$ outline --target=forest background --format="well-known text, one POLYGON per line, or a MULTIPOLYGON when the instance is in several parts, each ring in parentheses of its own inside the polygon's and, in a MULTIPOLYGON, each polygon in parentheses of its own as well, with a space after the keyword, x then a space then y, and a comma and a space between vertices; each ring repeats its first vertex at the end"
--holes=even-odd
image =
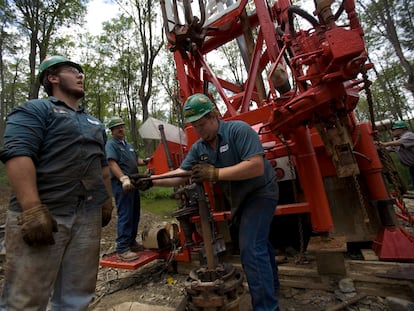
MULTIPOLYGON (((118 13, 111 19, 103 23, 101 32, 95 35, 87 30, 88 0, 71 1, 65 0, 0 0, 0 147, 2 142, 6 116, 13 108, 29 99, 45 96, 37 80, 38 66, 47 55, 59 54, 81 64, 85 72, 85 85, 86 95, 83 104, 88 111, 105 123, 112 115, 120 115, 127 123, 129 140, 143 157, 151 155, 159 141, 143 140, 138 133, 139 126, 150 116, 182 127, 180 112, 181 104, 178 98, 173 55, 168 49, 162 25, 162 19, 159 1, 143 0, 123 0, 107 1, 118 13)), ((357 11, 365 32, 365 39, 370 61, 375 65, 369 72, 372 96, 372 108, 362 94, 355 114, 360 121, 405 119, 411 123, 414 98, 414 0, 355 0, 357 11)), ((226 75, 236 83, 244 80, 240 53, 234 42, 217 50, 217 58, 222 60, 212 69, 220 75, 226 75)), ((313 1, 291 1, 301 7, 308 7, 313 1)))

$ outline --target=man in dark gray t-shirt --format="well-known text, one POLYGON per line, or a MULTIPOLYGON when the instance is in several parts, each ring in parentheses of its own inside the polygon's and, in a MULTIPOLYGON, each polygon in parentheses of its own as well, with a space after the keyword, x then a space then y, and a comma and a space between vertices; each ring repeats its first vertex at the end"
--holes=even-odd
POLYGON ((411 181, 411 185, 414 186, 414 133, 408 130, 408 124, 404 121, 399 120, 399 121, 394 122, 391 128, 394 140, 387 142, 380 143, 390 151, 395 152, 401 163, 409 168, 410 175, 411 181))

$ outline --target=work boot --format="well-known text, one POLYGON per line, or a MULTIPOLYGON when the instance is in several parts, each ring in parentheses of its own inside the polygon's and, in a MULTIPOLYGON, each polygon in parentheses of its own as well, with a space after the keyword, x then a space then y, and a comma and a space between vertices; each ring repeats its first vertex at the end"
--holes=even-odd
POLYGON ((130 250, 133 252, 137 252, 144 251, 144 249, 143 245, 142 245, 135 241, 130 247, 130 250))
POLYGON ((135 253, 130 250, 128 250, 122 253, 117 253, 117 259, 128 262, 131 261, 133 261, 139 258, 139 256, 135 253))

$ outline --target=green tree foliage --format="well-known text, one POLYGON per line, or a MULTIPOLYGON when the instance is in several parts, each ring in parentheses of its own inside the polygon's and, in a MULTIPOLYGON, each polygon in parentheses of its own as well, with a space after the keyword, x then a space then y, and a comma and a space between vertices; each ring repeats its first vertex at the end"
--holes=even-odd
MULTIPOLYGON (((74 26, 83 24, 87 1, 74 1, 52 0, 42 1, 16 0, 12 1, 0 0, 0 57, 1 99, 0 122, 3 122, 8 111, 28 97, 37 97, 39 90, 36 67, 46 55, 58 53, 71 57, 75 55, 85 69, 85 81, 86 97, 83 105, 93 114, 103 121, 115 114, 120 115, 128 121, 131 141, 136 146, 143 144, 138 134, 139 125, 150 115, 174 124, 182 125, 180 116, 181 108, 172 53, 164 49, 166 45, 162 33, 159 3, 146 0, 116 1, 122 14, 105 25, 103 33, 98 37, 87 34, 76 36, 74 26)), ((359 119, 369 120, 368 104, 374 105, 375 119, 393 118, 406 118, 412 110, 412 97, 405 89, 410 87, 414 28, 412 19, 414 2, 410 0, 358 0, 358 11, 363 22, 368 49, 375 69, 369 71, 372 87, 373 103, 368 103, 366 98, 361 99, 357 113, 359 119)), ((238 47, 235 44, 223 47, 220 52, 229 61, 229 66, 219 66, 213 70, 220 75, 233 75, 234 84, 244 80, 238 47)))
POLYGON ((46 56, 49 52, 53 37, 56 36, 57 30, 61 27, 75 25, 80 25, 83 21, 83 17, 86 12, 86 6, 87 0, 76 1, 54 0, 17 0, 9 2, 10 8, 16 12, 16 19, 13 25, 19 29, 22 34, 28 38, 29 44, 29 50, 28 55, 30 72, 29 75, 29 98, 37 98, 39 91, 39 84, 37 77, 36 67, 46 56))
POLYGON ((414 90, 414 60, 413 56, 414 22, 413 16, 414 12, 414 2, 410 0, 360 0, 356 2, 362 10, 360 15, 365 31, 365 38, 370 58, 374 66, 373 72, 370 77, 373 80, 372 91, 374 102, 374 110, 377 115, 376 119, 386 118, 397 119, 406 119, 411 117, 411 112, 413 108, 414 90))
MULTIPOLYGON (((164 44, 162 37, 162 29, 158 26, 161 19, 159 15, 160 11, 159 3, 148 0, 135 0, 133 1, 123 1, 121 5, 124 7, 126 12, 131 16, 136 28, 135 37, 138 49, 137 51, 131 51, 132 53, 136 52, 134 56, 140 67, 138 78, 138 98, 140 102, 142 111, 142 121, 145 121, 149 115, 149 106, 150 100, 157 88, 153 84, 154 69, 156 68, 155 60, 164 44)), ((131 130, 134 138, 138 130, 135 126, 137 113, 136 106, 129 107, 131 126, 131 130)), ((146 153, 149 154, 150 150, 149 144, 145 144, 146 153)))
POLYGON ((10 26, 16 18, 15 14, 11 9, 9 1, 4 0, 0 0, 0 143, 2 145, 5 122, 5 118, 8 112, 18 103, 22 102, 27 98, 27 94, 25 85, 24 74, 28 66, 23 53, 25 49, 26 45, 19 40, 20 36, 15 29, 11 29, 10 26))
MULTIPOLYGON (((105 24, 103 33, 99 38, 99 42, 96 46, 99 57, 108 69, 101 71, 101 75, 109 76, 112 80, 105 79, 101 84, 113 91, 107 97, 111 102, 107 108, 113 114, 120 115, 128 121, 131 140, 135 147, 141 144, 138 132, 139 125, 148 118, 151 99, 157 94, 157 86, 153 84, 154 80, 154 73, 157 67, 155 60, 164 44, 162 40, 158 17, 159 5, 150 1, 132 1, 118 2, 123 13, 105 24)), ((146 151, 147 155, 151 153, 150 149, 146 151)))
POLYGON ((163 103, 167 103, 166 108, 167 112, 163 111, 161 107, 153 107, 153 117, 164 120, 171 124, 177 125, 183 128, 184 126, 180 100, 179 95, 179 86, 176 77, 176 69, 174 65, 173 53, 166 49, 162 49, 160 55, 160 59, 159 66, 156 67, 154 71, 154 77, 166 95, 162 96, 158 101, 163 103), (164 117, 166 113, 167 117, 164 117))
MULTIPOLYGON (((228 64, 227 68, 231 74, 232 82, 242 87, 246 78, 246 68, 243 62, 241 52, 241 48, 236 41, 232 41, 227 44, 219 48, 219 50, 224 56, 228 64)), ((251 61, 246 65, 248 66, 251 61)))
POLYGON ((97 47, 100 62, 106 69, 97 64, 95 68, 98 69, 100 75, 107 78, 100 78, 102 85, 110 90, 108 97, 110 101, 107 107, 108 112, 108 116, 115 115, 120 115, 128 123, 129 135, 135 148, 140 144, 137 134, 137 116, 141 114, 141 107, 139 97, 139 84, 141 69, 141 63, 136 55, 139 53, 139 46, 135 40, 136 36, 136 30, 131 16, 122 15, 105 24, 104 29, 104 33, 99 37, 99 41, 97 47))

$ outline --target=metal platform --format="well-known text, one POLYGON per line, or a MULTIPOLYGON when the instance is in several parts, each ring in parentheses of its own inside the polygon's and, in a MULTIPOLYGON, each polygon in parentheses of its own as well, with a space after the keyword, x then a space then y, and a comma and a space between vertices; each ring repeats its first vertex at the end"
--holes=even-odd
POLYGON ((137 253, 138 259, 128 262, 117 259, 116 252, 110 254, 104 255, 100 261, 100 266, 103 266, 122 269, 135 270, 154 260, 162 258, 159 252, 150 250, 145 250, 137 253))

